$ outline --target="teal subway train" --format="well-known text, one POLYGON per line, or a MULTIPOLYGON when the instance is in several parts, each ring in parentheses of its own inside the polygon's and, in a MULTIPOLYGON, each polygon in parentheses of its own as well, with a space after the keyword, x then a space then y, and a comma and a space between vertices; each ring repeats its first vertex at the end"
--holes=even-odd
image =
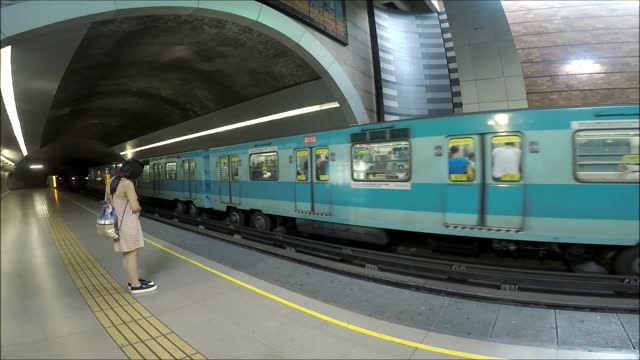
MULTIPOLYGON (((611 265, 618 273, 638 273, 640 152, 638 106, 623 105, 482 113, 371 124, 330 131, 299 135, 146 159, 144 172, 137 185, 140 196, 174 201, 177 211, 196 215, 204 209, 225 212, 231 222, 271 230, 284 223, 294 223, 300 232, 325 235, 372 243, 387 243, 390 230, 446 235, 454 242, 457 237, 490 239, 494 247, 512 249, 522 246, 549 249, 580 247, 608 253, 611 265)), ((89 170, 89 183, 100 190, 104 188, 104 173, 116 168, 105 166, 89 170)))

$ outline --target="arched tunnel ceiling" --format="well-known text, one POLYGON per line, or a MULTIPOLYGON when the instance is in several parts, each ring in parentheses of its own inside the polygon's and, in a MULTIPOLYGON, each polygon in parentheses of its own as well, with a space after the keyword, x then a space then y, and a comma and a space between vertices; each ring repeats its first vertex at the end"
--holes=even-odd
POLYGON ((41 147, 66 137, 89 139, 111 146, 178 123, 268 94, 321 78, 302 58, 286 46, 268 36, 243 25, 220 19, 181 15, 156 15, 121 18, 93 23, 78 47, 59 85, 42 135, 41 147))

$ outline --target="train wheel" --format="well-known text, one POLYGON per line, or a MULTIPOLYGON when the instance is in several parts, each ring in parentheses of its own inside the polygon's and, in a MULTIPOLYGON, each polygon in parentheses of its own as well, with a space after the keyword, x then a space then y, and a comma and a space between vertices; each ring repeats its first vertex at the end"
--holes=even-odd
POLYGON ((190 203, 188 207, 188 211, 189 215, 193 217, 197 217, 199 214, 199 210, 195 204, 191 203, 190 203))
POLYGON ((186 209, 186 205, 181 201, 177 201, 174 211, 175 214, 184 214, 186 209))
POLYGON ((274 223, 272 219, 269 215, 266 215, 259 211, 253 214, 251 223, 253 227, 259 230, 271 231, 273 228, 274 223))
POLYGON ((620 252, 617 256, 615 260, 615 270, 617 274, 624 275, 636 275, 640 274, 640 246, 635 246, 624 250, 620 252))
POLYGON ((234 208, 229 210, 229 220, 231 224, 244 226, 246 223, 246 216, 242 210, 236 209, 234 208))

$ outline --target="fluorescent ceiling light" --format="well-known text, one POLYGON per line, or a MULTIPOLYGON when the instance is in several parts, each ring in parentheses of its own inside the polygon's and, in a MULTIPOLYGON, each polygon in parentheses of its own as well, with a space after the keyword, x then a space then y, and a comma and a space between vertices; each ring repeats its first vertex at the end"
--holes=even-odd
POLYGON ((43 165, 39 164, 36 164, 28 166, 32 169, 39 169, 43 168, 43 165))
POLYGON ((492 119, 488 121, 488 124, 492 126, 499 125, 507 125, 509 122, 509 115, 505 114, 496 114, 492 119))
POLYGON ((2 94, 2 98, 16 138, 24 156, 28 155, 20 124, 16 108, 14 92, 12 81, 11 54, 11 46, 6 46, 0 50, 0 89, 2 94))
POLYGON ((566 65, 567 70, 571 73, 592 73, 600 70, 600 65, 596 63, 592 60, 584 59, 577 60, 571 60, 568 65, 566 65))
POLYGON ((14 163, 3 156, 0 155, 0 160, 1 160, 8 163, 13 166, 15 166, 15 164, 14 163))
POLYGON ((204 131, 171 139, 133 149, 119 153, 122 155, 134 153, 134 152, 186 140, 198 137, 235 129, 242 127, 263 123, 289 117, 323 110, 340 106, 338 102, 332 102, 328 103, 306 107, 266 116, 259 118, 238 123, 224 126, 204 131))

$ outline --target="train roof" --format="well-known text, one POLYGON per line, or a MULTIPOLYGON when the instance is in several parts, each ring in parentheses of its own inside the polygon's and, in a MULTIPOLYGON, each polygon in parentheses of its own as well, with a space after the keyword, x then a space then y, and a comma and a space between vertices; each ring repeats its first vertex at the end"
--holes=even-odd
MULTIPOLYGON (((465 127, 474 124, 476 128, 486 127, 486 120, 498 114, 507 114, 529 127, 545 127, 536 123, 537 122, 541 124, 555 121, 554 128, 568 128, 571 121, 586 120, 596 120, 607 121, 637 119, 640 114, 640 104, 618 104, 616 105, 582 106, 572 107, 559 107, 528 109, 496 110, 462 114, 446 115, 431 117, 422 117, 384 122, 354 125, 345 128, 308 133, 283 136, 281 137, 223 146, 177 153, 169 153, 147 158, 139 158, 143 161, 172 157, 201 156, 210 151, 223 148, 233 149, 242 146, 256 146, 263 145, 268 146, 268 142, 280 142, 307 136, 329 135, 346 132, 375 130, 381 128, 400 127, 422 121, 426 121, 433 125, 437 125, 441 132, 454 134, 459 133, 492 132, 496 130, 488 129, 481 131, 474 129, 469 129, 465 131, 465 127), (540 119, 534 119, 541 114, 549 115, 540 119)), ((90 169, 102 168, 113 164, 101 165, 90 169)))

